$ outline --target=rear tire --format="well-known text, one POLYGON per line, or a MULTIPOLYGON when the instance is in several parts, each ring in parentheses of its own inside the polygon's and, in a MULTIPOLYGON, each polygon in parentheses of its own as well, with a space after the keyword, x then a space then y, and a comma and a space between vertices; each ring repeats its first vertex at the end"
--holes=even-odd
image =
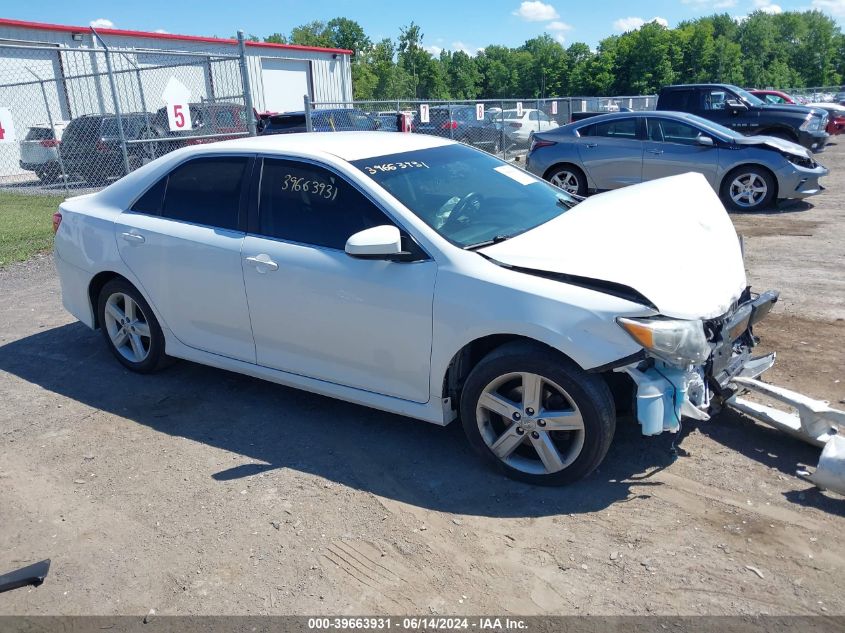
POLYGON ((134 286, 124 279, 113 279, 105 284, 100 292, 98 300, 98 315, 100 328, 107 345, 112 353, 123 366, 137 373, 152 373, 166 362, 165 347, 165 339, 153 311, 147 302, 134 286))
POLYGON ((569 193, 584 197, 587 193, 587 180, 583 171, 575 165, 569 164, 562 164, 554 167, 546 172, 545 179, 569 193))
POLYGON ((537 485, 561 485, 571 483, 588 475, 600 464, 607 452, 614 434, 616 417, 612 396, 608 387, 601 377, 585 372, 556 351, 539 344, 514 341, 495 350, 478 363, 468 376, 461 395, 460 411, 463 428, 472 447, 489 463, 510 478, 537 485))

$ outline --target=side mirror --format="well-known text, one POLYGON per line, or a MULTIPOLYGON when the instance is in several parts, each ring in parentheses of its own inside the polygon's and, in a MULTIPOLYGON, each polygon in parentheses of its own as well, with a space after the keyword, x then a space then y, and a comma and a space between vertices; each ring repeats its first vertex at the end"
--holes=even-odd
POLYGON ((362 259, 400 260, 407 254, 402 251, 402 241, 401 234, 398 228, 392 225, 382 225, 366 229, 354 234, 346 241, 345 252, 350 256, 362 259))
POLYGON ((733 113, 746 112, 748 111, 748 106, 744 103, 740 101, 736 100, 729 100, 725 102, 728 108, 728 109, 732 111, 733 113))
POLYGON ((713 147, 715 144, 713 138, 702 134, 700 134, 696 139, 697 144, 701 146, 709 147, 713 147))

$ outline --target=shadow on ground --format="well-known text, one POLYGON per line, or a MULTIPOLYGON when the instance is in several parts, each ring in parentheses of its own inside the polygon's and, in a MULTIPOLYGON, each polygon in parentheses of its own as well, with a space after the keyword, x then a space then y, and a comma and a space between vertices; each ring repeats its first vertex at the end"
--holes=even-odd
POLYGON ((144 376, 128 372, 113 359, 99 336, 78 322, 41 332, 0 347, 0 370, 96 409, 126 418, 165 434, 179 436, 242 455, 249 462, 221 472, 208 471, 208 477, 223 482, 278 468, 289 468, 313 474, 361 490, 433 510, 487 516, 536 516, 596 511, 631 497, 630 486, 635 480, 639 492, 660 482, 650 482, 647 475, 672 463, 671 435, 643 442, 635 422, 620 423, 614 443, 602 467, 583 483, 564 489, 533 487, 508 480, 484 465, 468 447, 459 424, 441 427, 188 362, 180 362, 160 373, 144 376))

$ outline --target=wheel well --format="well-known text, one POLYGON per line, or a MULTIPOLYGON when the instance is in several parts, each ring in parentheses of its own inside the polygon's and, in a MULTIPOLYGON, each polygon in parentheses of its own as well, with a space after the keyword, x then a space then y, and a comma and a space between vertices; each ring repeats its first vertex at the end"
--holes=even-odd
POLYGON ((724 187, 728 180, 736 171, 747 168, 753 167, 765 172, 770 176, 774 184, 774 192, 773 201, 777 200, 779 191, 778 190, 778 181, 776 176, 772 170, 763 165, 755 163, 748 163, 739 165, 731 169, 723 178, 720 184, 719 191, 720 196, 724 187))
POLYGON ((556 170, 565 167, 572 169, 580 173, 584 178, 586 183, 586 175, 583 169, 572 163, 566 162, 562 162, 554 165, 547 169, 543 176, 544 180, 549 180, 551 174, 556 170))
POLYGON ((123 276, 111 271, 103 271, 94 276, 89 284, 88 293, 93 316, 95 329, 99 327, 99 316, 97 308, 100 292, 106 283, 116 278, 125 280, 129 283, 123 276))
MULTIPOLYGON (((528 337, 510 334, 498 334, 479 338, 467 344, 453 356, 445 375, 442 388, 443 398, 452 398, 452 405, 457 411, 460 392, 467 377, 474 367, 488 354, 494 350, 508 343, 518 341, 550 347, 544 343, 528 337)), ((558 349, 554 351, 563 355, 558 349)))
POLYGON ((788 128, 778 127, 761 130, 758 134, 761 135, 769 135, 773 136, 786 137, 793 141, 797 142, 798 136, 792 129, 788 128))

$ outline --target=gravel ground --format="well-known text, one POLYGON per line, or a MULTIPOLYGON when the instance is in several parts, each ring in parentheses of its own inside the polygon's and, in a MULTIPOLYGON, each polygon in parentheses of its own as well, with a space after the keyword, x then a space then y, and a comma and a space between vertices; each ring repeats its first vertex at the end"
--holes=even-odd
MULTIPOLYGON (((845 499, 818 491, 793 475, 797 464, 815 465, 819 451, 727 412, 706 423, 686 424, 681 437, 641 438, 633 421, 622 420, 603 468, 584 482, 564 489, 538 489, 505 480, 487 470, 469 451, 458 426, 436 427, 183 361, 152 377, 129 374, 110 357, 100 338, 63 312, 51 259, 41 257, 0 270, 0 572, 50 557, 54 563, 45 585, 0 594, 0 614, 169 614, 837 614, 843 614, 845 499), (673 459, 672 440, 680 441, 681 457, 673 459)), ((780 352, 770 380, 836 402, 845 398, 845 266, 845 148, 833 146, 819 158, 834 170, 826 192, 809 203, 782 206, 778 212, 733 217, 745 239, 749 276, 756 288, 780 288, 783 296, 771 318, 757 329, 766 347, 780 352)))

